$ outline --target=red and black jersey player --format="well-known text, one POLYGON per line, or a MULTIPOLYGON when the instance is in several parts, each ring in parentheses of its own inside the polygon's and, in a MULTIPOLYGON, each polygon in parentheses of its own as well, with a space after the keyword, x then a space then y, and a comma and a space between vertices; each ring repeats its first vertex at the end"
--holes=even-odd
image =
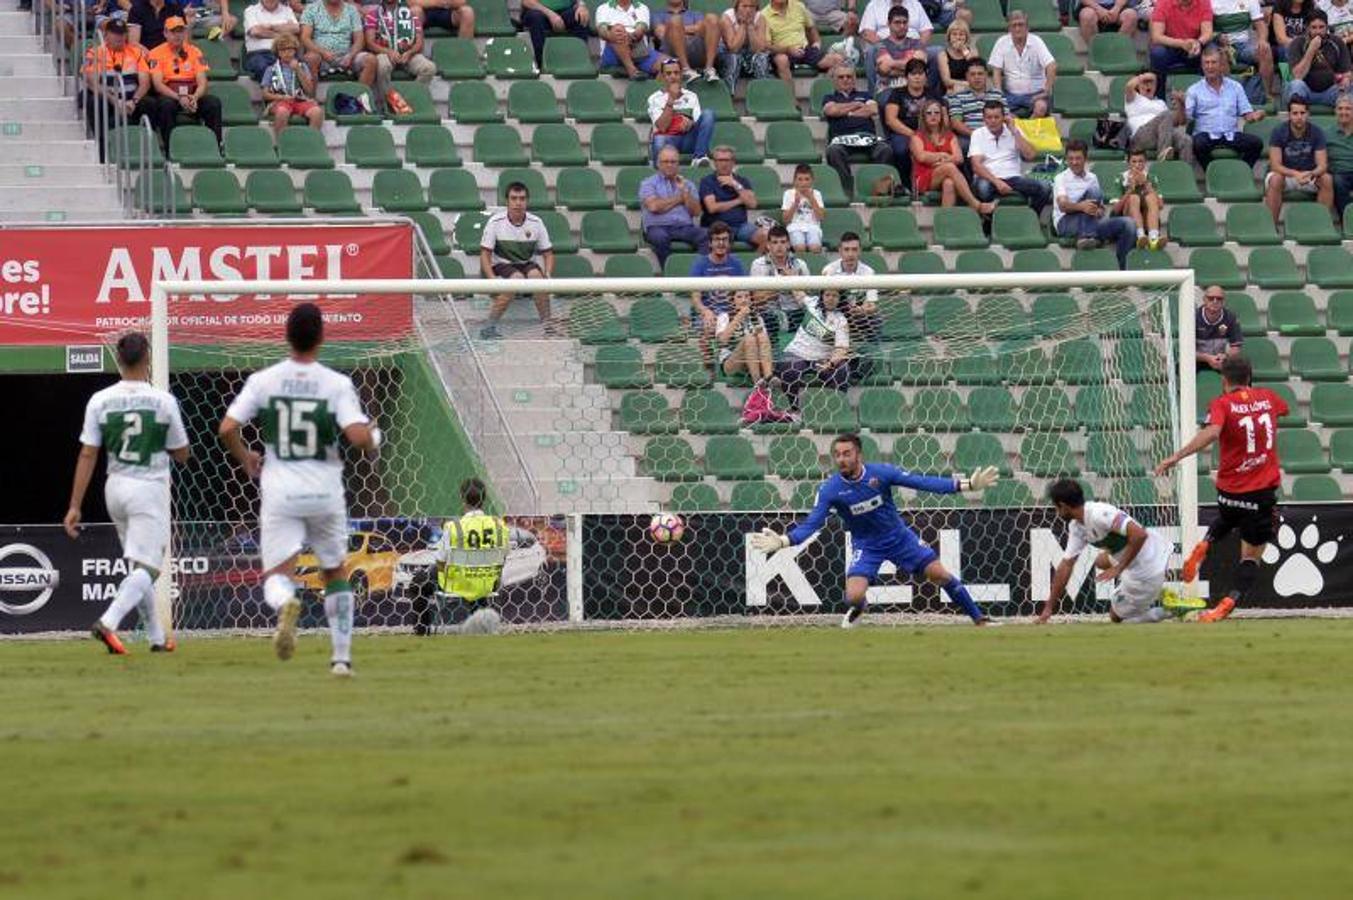
POLYGON ((1200 615, 1200 621, 1215 622, 1226 617, 1254 586, 1263 550, 1273 537, 1276 517, 1276 494, 1282 478, 1276 446, 1278 420, 1289 411, 1284 399, 1269 389, 1252 387, 1252 366, 1244 356, 1231 355, 1222 362, 1222 393, 1210 403, 1206 425, 1183 447, 1162 461, 1154 471, 1161 476, 1186 456, 1203 450, 1215 441, 1220 441, 1220 461, 1216 478, 1219 516, 1209 528, 1204 539, 1191 551, 1183 567, 1182 578, 1192 582, 1211 545, 1235 529, 1240 531, 1241 557, 1234 588, 1216 606, 1200 615))

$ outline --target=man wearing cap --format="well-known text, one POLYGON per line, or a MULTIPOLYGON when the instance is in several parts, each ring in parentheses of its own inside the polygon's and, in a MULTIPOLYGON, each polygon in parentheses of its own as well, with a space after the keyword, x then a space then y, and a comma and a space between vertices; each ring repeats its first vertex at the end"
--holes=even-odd
POLYGON ((136 122, 149 111, 148 97, 151 85, 146 55, 139 47, 129 44, 127 23, 113 18, 105 24, 103 43, 93 45, 86 51, 83 72, 85 83, 85 114, 88 128, 96 133, 101 162, 105 161, 106 133, 123 117, 128 122, 136 122), (106 106, 101 118, 97 107, 101 99, 106 106))
POLYGON ((181 4, 172 0, 134 0, 128 16, 128 34, 129 42, 140 47, 144 51, 149 52, 164 43, 168 20, 173 17, 183 20, 184 10, 181 4))
POLYGON ((174 16, 165 20, 165 41, 149 53, 148 58, 153 97, 150 114, 163 143, 167 156, 171 134, 180 114, 211 129, 220 143, 222 136, 222 108, 219 98, 208 95, 207 64, 200 50, 187 42, 186 22, 182 17, 174 16))

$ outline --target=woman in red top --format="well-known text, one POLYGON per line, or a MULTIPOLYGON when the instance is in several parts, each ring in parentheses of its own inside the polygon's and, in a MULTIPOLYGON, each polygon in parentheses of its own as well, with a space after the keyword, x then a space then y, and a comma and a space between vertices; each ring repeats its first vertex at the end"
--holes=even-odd
POLYGON ((962 162, 957 140, 947 124, 944 107, 938 100, 929 100, 922 107, 920 127, 911 139, 911 154, 914 191, 919 195, 937 189, 941 195, 941 206, 948 207, 955 205, 956 199, 961 198, 968 206, 984 216, 991 215, 997 205, 993 202, 979 202, 959 168, 962 162))

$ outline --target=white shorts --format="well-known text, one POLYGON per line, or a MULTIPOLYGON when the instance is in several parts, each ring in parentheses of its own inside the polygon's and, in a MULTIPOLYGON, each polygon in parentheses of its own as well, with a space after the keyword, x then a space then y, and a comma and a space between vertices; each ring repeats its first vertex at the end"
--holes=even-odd
POLYGON ((1120 577, 1111 600, 1111 607, 1115 615, 1124 620, 1133 619, 1143 615, 1160 600, 1165 581, 1164 569, 1146 576, 1129 570, 1120 577))
POLYGON ((171 522, 170 490, 167 482, 112 476, 105 481, 105 501, 123 548, 123 557, 159 572, 163 567, 170 540, 171 522))
POLYGON ((263 510, 260 514, 260 533, 263 571, 270 571, 307 547, 313 551, 321 569, 335 569, 343 563, 347 549, 347 516, 345 508, 340 504, 327 510, 300 514, 263 510))
POLYGON ((792 223, 786 227, 789 234, 792 246, 796 248, 806 246, 822 244, 823 235, 821 227, 816 224, 792 223))

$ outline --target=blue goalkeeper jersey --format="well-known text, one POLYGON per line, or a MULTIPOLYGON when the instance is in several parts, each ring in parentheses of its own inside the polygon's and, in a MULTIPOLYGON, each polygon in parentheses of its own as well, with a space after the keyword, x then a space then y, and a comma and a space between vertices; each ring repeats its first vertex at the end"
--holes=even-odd
POLYGON ((902 518, 893 500, 892 487, 899 486, 934 493, 954 493, 959 491, 959 482, 954 476, 932 476, 915 474, 889 464, 867 463, 857 481, 848 479, 838 472, 822 484, 818 491, 815 506, 807 519, 791 528, 787 533, 792 544, 799 544, 824 526, 829 513, 836 512, 851 536, 853 546, 880 547, 918 538, 902 518))

